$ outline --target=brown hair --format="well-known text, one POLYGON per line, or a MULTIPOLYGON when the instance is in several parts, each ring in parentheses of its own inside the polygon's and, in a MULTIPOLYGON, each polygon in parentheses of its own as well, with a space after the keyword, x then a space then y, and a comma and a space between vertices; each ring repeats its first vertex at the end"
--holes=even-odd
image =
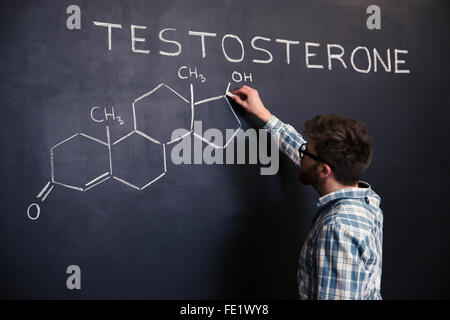
POLYGON ((308 137, 314 141, 316 153, 326 162, 331 165, 336 180, 343 185, 353 185, 359 180, 362 173, 369 167, 372 157, 372 142, 367 130, 365 124, 358 120, 351 118, 346 118, 338 115, 330 114, 326 114, 317 116, 305 122, 305 130, 308 137))

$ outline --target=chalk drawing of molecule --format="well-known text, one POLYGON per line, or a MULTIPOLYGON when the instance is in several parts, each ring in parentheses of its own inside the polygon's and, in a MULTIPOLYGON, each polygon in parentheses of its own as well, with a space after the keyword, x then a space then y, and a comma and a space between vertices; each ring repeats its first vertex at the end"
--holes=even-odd
MULTIPOLYGON (((111 178, 137 190, 143 190, 164 176, 167 172, 166 157, 166 146, 175 142, 191 134, 215 148, 226 148, 242 125, 226 97, 229 89, 230 83, 226 89, 225 94, 195 102, 192 83, 190 87, 190 100, 184 97, 163 82, 150 91, 138 97, 132 102, 133 120, 133 130, 124 136, 111 143, 109 126, 106 126, 106 142, 83 133, 77 133, 50 148, 51 179, 38 194, 35 198, 45 201, 54 186, 58 185, 80 191, 86 191, 106 181, 111 178), (193 132, 193 126, 195 115, 205 113, 213 114, 217 120, 226 116, 232 119, 234 123, 234 134, 222 143, 218 143, 193 132), (151 155, 151 159, 145 160, 152 164, 143 170, 136 161, 137 157, 132 153, 138 150, 146 150, 145 154, 151 155), (174 138, 170 135, 175 128, 183 128, 187 130, 185 134, 174 138), (153 125, 157 125, 164 130, 152 130, 153 125), (163 104, 165 112, 158 112, 163 104), (90 166, 94 161, 98 167, 90 166)), ((27 209, 27 216, 32 220, 38 219, 40 212, 40 205, 32 202, 27 209)))

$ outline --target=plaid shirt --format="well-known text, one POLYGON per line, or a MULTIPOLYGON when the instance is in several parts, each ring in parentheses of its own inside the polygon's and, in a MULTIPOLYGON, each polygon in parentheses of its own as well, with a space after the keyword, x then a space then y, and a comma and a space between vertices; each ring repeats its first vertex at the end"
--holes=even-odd
MULTIPOLYGON (((360 181, 357 188, 343 188, 320 197, 317 204, 317 212, 312 221, 312 226, 300 254, 298 272, 298 287, 300 299, 381 299, 380 286, 381 282, 383 213, 379 206, 381 199, 366 182, 360 181)), ((279 143, 279 147, 299 168, 301 164, 298 149, 305 141, 299 133, 291 126, 282 122, 274 116, 263 126, 279 143)))

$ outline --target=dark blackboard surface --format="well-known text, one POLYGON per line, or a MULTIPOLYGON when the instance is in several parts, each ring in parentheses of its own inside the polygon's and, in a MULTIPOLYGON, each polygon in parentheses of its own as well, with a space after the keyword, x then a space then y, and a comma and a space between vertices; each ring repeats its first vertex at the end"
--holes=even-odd
MULTIPOLYGON (((450 99, 447 77, 449 73, 449 7, 446 1, 338 1, 77 1, 81 11, 81 30, 68 30, 66 25, 68 1, 16 1, 1 4, 0 34, 2 43, 0 58, 2 208, 0 218, 0 298, 297 298, 296 279, 298 255, 311 222, 318 196, 313 189, 300 185, 297 179, 298 170, 282 155, 278 175, 260 176, 260 164, 232 165, 174 164, 167 158, 166 174, 149 187, 139 191, 112 178, 85 192, 69 189, 56 184, 43 203, 36 196, 51 178, 50 148, 78 132, 107 142, 105 123, 92 122, 90 114, 92 106, 113 107, 124 120, 123 126, 109 120, 110 140, 116 141, 133 130, 132 102, 162 82, 189 100, 192 82, 196 101, 222 95, 231 81, 231 90, 244 84, 232 82, 232 71, 252 73, 252 86, 258 88, 265 104, 276 116, 300 130, 306 120, 323 113, 336 113, 357 118, 366 123, 374 143, 374 161, 362 179, 369 182, 382 199, 381 206, 385 215, 382 293, 384 298, 449 298, 450 239, 448 229, 450 208, 446 183, 449 177, 448 121, 450 114, 450 99), (327 70, 326 43, 342 45, 346 50, 346 58, 355 47, 408 50, 402 69, 410 70, 409 74, 379 71, 365 74, 337 65, 327 70), (246 57, 239 63, 228 62, 222 53, 221 40, 225 34, 237 35, 243 42, 246 57), (377 3, 382 9, 382 30, 367 30, 365 8, 377 3), (66 286, 66 267, 77 264, 82 270, 82 290, 68 290, 66 286), (321 43, 315 63, 325 65, 324 69, 305 68, 304 42, 321 43), (270 38, 271 42, 257 42, 274 55, 270 64, 253 63, 252 59, 267 59, 267 55, 250 47, 254 36, 270 38), (160 56, 159 51, 176 52, 176 45, 160 41, 157 34, 165 28, 177 29, 165 36, 182 44, 182 53, 177 56, 160 56), (207 77, 205 84, 196 79, 180 79, 177 73, 181 66, 195 67, 207 77), (130 25, 147 26, 135 32, 147 42, 135 42, 139 49, 151 50, 149 54, 132 53, 130 25), (206 57, 202 58, 200 37, 187 34, 189 30, 216 33, 216 38, 206 38, 206 57), (123 29, 112 29, 112 49, 108 50, 107 29, 94 25, 93 21, 121 24, 123 29), (290 64, 286 64, 286 49, 274 39, 298 40, 300 44, 291 46, 290 64), (41 209, 38 220, 27 218, 27 207, 36 201, 41 209)), ((158 151, 138 143, 138 147, 122 146, 115 159, 133 168, 158 166, 158 151)), ((93 177, 103 169, 95 167, 108 161, 95 151, 86 153, 80 170, 62 171, 63 179, 86 179, 84 169, 93 177)), ((147 117, 162 140, 168 129, 163 123, 178 123, 166 107, 160 107, 160 121, 154 121, 156 109, 147 117)), ((261 125, 234 106, 243 130, 261 125)), ((225 42, 230 57, 239 58, 240 48, 234 39, 225 42)), ((74 143, 65 154, 68 162, 79 153, 74 143)), ((172 144, 166 146, 166 155, 170 155, 172 144)))

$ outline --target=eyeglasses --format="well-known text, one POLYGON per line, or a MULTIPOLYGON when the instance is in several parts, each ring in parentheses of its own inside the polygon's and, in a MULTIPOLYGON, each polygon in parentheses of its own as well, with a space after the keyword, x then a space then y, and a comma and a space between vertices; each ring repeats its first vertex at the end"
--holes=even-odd
POLYGON ((333 166, 318 156, 306 151, 307 145, 307 143, 303 143, 300 147, 299 149, 300 159, 302 160, 305 155, 306 155, 315 160, 318 161, 322 162, 328 165, 333 169, 333 166))

